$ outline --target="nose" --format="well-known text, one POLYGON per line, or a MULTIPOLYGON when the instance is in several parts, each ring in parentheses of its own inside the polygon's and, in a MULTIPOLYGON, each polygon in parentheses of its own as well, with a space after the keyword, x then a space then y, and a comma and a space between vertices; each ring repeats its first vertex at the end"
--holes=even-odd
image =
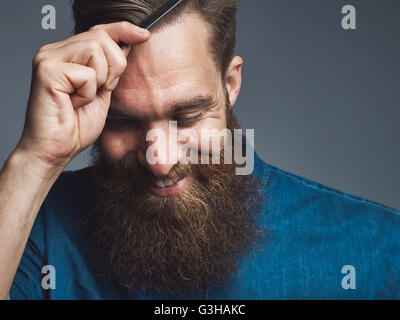
POLYGON ((168 175, 171 170, 178 162, 178 142, 176 128, 171 127, 167 120, 162 122, 154 123, 149 125, 146 132, 143 135, 143 144, 144 148, 141 148, 141 152, 138 153, 138 160, 141 165, 145 167, 156 177, 163 177, 168 175))

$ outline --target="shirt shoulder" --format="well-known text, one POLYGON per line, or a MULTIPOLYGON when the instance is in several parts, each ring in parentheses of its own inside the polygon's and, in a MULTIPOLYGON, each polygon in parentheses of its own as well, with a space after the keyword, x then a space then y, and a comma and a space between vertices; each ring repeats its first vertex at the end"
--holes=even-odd
POLYGON ((398 231, 400 227, 400 215, 396 210, 368 200, 353 196, 280 169, 266 163, 256 156, 255 161, 255 174, 263 183, 261 210, 259 216, 260 224, 266 232, 266 236, 260 241, 257 250, 241 261, 240 271, 229 286, 217 289, 209 290, 208 298, 266 299, 400 299, 400 236, 398 231), (346 283, 348 277, 347 270, 354 270, 355 289, 347 290, 346 283))
MULTIPOLYGON (((337 235, 343 232, 344 242, 346 239, 375 241, 387 247, 400 247, 400 211, 376 202, 341 191, 270 165, 266 165, 267 177, 266 193, 265 202, 272 220, 296 224, 300 227, 308 228, 308 232, 315 234, 337 235)), ((396 255, 400 258, 400 249, 396 255)), ((368 246, 360 244, 360 246, 368 246)))
POLYGON ((276 221, 300 220, 312 223, 316 226, 330 226, 333 224, 354 224, 357 230, 368 224, 369 232, 393 231, 393 236, 400 238, 400 233, 398 232, 400 225, 400 211, 385 205, 360 197, 344 192, 300 176, 286 171, 266 163, 256 155, 255 158, 255 169, 254 174, 262 183, 262 192, 263 199, 261 207, 268 224, 271 224, 271 220, 276 219, 276 221))
POLYGON ((400 211, 385 205, 357 196, 353 195, 297 175, 283 170, 271 165, 265 164, 268 175, 268 193, 283 205, 289 205, 296 203, 303 208, 318 209, 327 214, 331 211, 347 213, 353 215, 360 210, 366 213, 382 215, 386 218, 400 222, 400 211))

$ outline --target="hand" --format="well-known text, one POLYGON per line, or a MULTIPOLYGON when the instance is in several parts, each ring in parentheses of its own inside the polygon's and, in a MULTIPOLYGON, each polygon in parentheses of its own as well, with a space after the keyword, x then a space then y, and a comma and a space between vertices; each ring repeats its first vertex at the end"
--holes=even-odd
POLYGON ((87 32, 79 34, 60 42, 46 45, 40 49, 33 60, 33 72, 31 90, 24 130, 17 148, 39 159, 47 165, 65 167, 75 156, 95 142, 103 130, 107 116, 112 92, 116 86, 127 65, 127 57, 131 45, 139 44, 148 40, 151 34, 147 31, 127 22, 119 22, 110 24, 95 26, 87 32), (129 47, 123 50, 118 46, 119 42, 126 43, 129 47))

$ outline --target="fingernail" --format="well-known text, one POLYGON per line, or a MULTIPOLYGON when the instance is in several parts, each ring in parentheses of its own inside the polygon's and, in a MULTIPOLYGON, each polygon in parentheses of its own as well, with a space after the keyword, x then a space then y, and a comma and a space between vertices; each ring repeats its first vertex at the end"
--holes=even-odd
POLYGON ((141 28, 139 30, 140 33, 146 36, 150 35, 150 33, 147 29, 141 28))
POLYGON ((110 88, 112 90, 114 90, 117 86, 119 82, 120 78, 119 76, 118 78, 116 78, 112 83, 111 81, 110 88))

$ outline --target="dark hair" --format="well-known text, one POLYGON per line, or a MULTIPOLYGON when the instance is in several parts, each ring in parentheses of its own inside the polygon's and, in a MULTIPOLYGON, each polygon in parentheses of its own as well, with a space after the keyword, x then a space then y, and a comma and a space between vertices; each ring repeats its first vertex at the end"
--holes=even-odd
MULTIPOLYGON (((181 4, 155 25, 152 32, 175 21, 184 13, 196 13, 200 15, 208 25, 211 31, 210 48, 211 53, 214 57, 217 66, 222 73, 224 80, 227 69, 234 55, 236 36, 236 14, 240 0, 184 0, 181 4)), ((72 6, 75 23, 75 33, 85 32, 95 25, 121 21, 128 21, 137 25, 144 19, 166 2, 162 0, 72 0, 72 6)))

